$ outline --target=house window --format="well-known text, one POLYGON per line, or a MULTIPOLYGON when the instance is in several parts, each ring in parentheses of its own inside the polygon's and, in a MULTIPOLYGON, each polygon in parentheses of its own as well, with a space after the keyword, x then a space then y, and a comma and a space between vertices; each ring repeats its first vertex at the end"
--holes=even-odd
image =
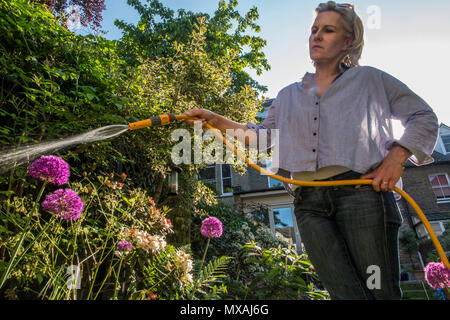
POLYGON ((447 174, 438 174, 434 175, 429 175, 429 180, 432 186, 432 189, 437 199, 438 204, 439 203, 446 202, 450 202, 450 187, 449 180, 447 174))
POLYGON ((270 177, 268 177, 269 181, 269 188, 271 188, 282 187, 283 185, 284 184, 280 181, 270 177))
POLYGON ((216 166, 214 165, 209 165, 207 166, 199 169, 199 180, 204 184, 217 193, 216 178, 216 166))
MULTIPOLYGON (((436 236, 440 236, 446 230, 442 221, 434 221, 429 223, 436 236)), ((423 224, 420 224, 417 229, 419 238, 422 238, 426 237, 430 240, 430 236, 427 230, 423 224)))
POLYGON ((294 246, 299 250, 301 250, 301 240, 299 232, 296 223, 294 223, 295 220, 293 212, 293 209, 290 205, 285 207, 277 207, 272 209, 269 217, 271 230, 276 235, 280 237, 290 244, 294 246))
POLYGON ((231 166, 228 164, 222 164, 221 166, 221 170, 222 178, 221 176, 222 186, 222 195, 232 195, 233 191, 232 189, 231 172, 231 166))
POLYGON ((444 144, 444 148, 447 153, 450 153, 450 135, 444 135, 446 136, 441 136, 443 144, 444 144))
MULTIPOLYGON (((284 184, 280 181, 276 179, 272 178, 268 176, 268 184, 269 188, 273 188, 282 187, 283 185, 284 184)), ((266 160, 266 165, 265 169, 270 172, 271 160, 266 160)))

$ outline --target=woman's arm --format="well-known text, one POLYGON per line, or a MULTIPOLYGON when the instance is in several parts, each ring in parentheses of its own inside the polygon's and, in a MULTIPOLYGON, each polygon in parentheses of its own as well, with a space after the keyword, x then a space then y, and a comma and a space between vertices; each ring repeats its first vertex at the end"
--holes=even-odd
MULTIPOLYGON (((397 146, 392 147, 380 166, 371 172, 360 177, 360 179, 372 179, 372 186, 376 192, 383 191, 387 191, 392 192, 397 182, 400 178, 403 173, 405 163, 412 154, 409 150, 399 145, 395 145, 397 146)), ((360 185, 356 186, 359 187, 360 185)))
POLYGON ((390 109, 393 118, 400 120, 405 129, 403 136, 398 140, 390 140, 386 146, 389 152, 383 161, 381 165, 371 172, 362 176, 361 179, 373 179, 372 184, 375 191, 392 191, 403 172, 405 163, 411 156, 411 161, 416 165, 425 165, 433 162, 434 160, 431 156, 437 139, 439 127, 437 117, 429 105, 398 79, 384 72, 381 72, 381 80, 385 89, 386 95, 389 101, 390 109))
MULTIPOLYGON (((183 115, 191 116, 200 118, 202 121, 202 128, 205 128, 206 122, 210 125, 224 133, 230 133, 230 130, 242 130, 243 134, 245 138, 245 145, 249 145, 249 138, 255 139, 256 132, 248 127, 247 125, 236 122, 220 115, 209 110, 203 109, 192 109, 187 111, 183 115)), ((200 121, 198 120, 184 120, 189 124, 193 125, 195 121, 200 121)), ((232 135, 241 137, 243 135, 232 135)))
POLYGON ((434 160, 431 156, 435 146, 438 136, 439 128, 438 118, 430 106, 407 86, 399 80, 385 72, 381 72, 381 77, 391 109, 392 118, 400 120, 405 129, 404 133, 400 139, 390 141, 387 146, 388 151, 395 144, 400 145, 412 152, 411 162, 416 165, 424 165, 432 163, 434 160))

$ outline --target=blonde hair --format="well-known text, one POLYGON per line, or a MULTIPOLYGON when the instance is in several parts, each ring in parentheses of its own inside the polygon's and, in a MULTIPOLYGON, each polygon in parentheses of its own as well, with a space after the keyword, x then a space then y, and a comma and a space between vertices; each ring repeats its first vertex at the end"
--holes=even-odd
POLYGON ((348 38, 352 37, 353 39, 351 46, 347 49, 341 62, 345 63, 348 66, 357 66, 360 64, 358 62, 361 57, 362 52, 364 44, 364 27, 362 21, 359 17, 354 10, 354 6, 348 7, 343 7, 338 4, 334 1, 329 1, 326 3, 320 3, 315 11, 317 15, 322 12, 329 11, 334 11, 340 14, 343 19, 343 25, 346 37, 348 38))

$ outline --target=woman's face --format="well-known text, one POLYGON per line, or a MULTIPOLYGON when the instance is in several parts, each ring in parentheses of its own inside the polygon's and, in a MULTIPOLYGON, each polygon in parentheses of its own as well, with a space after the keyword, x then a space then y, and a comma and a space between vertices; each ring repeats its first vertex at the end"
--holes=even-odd
POLYGON ((326 11, 318 14, 311 29, 311 33, 309 39, 309 43, 310 57, 316 64, 325 62, 328 63, 340 59, 346 49, 352 44, 352 38, 346 38, 341 15, 339 13, 332 11, 326 11))

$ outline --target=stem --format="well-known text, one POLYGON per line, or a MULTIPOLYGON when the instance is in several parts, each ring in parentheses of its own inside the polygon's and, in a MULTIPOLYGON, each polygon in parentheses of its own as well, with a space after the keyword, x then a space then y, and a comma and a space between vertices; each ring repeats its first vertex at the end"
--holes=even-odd
POLYGON ((425 292, 427 299, 428 300, 430 300, 426 289, 423 281, 421 281, 422 286, 425 292))
MULTIPOLYGON (((109 235, 110 229, 108 229, 108 236, 106 240, 105 241, 105 245, 103 248, 99 261, 95 267, 96 267, 93 278, 91 281, 92 282, 91 285, 88 295, 87 299, 88 301, 90 297, 92 293, 92 292, 95 282, 100 266, 104 261, 106 259, 110 252, 114 251, 114 248, 110 249, 108 252, 106 257, 104 259, 103 256, 106 248, 106 244, 107 244, 110 237, 109 235)), ((100 288, 94 299, 94 301, 100 292, 100 288)), ((112 261, 114 261, 111 259, 110 267, 112 265, 112 261)), ((108 275, 109 277, 109 272, 108 275)))
POLYGON ((167 278, 175 269, 174 267, 170 272, 165 275, 164 277, 151 287, 147 290, 151 290, 167 278))
MULTIPOLYGON (((202 260, 199 271, 199 278, 201 277, 203 265, 205 260, 206 254, 210 243, 210 239, 212 238, 208 238, 206 247, 203 255, 202 260)), ((198 283, 197 283, 192 294, 192 296, 193 298, 198 288, 198 283)))
MULTIPOLYGON (((2 275, 0 279, 0 289, 2 288, 6 281, 13 268, 13 266, 18 265, 15 262, 16 257, 28 232, 29 232, 32 218, 33 218, 33 214, 37 211, 37 209, 39 202, 44 190, 47 183, 45 180, 38 194, 33 208, 30 217, 28 217, 26 225, 20 238, 14 250, 14 252, 11 259, 8 264, 8 266, 4 273, 2 275)), ((25 253, 25 251, 22 255, 22 257, 25 253)))
POLYGON ((17 262, 16 260, 13 266, 13 269, 17 266, 23 257, 26 252, 28 252, 28 251, 38 239, 42 236, 52 223, 54 219, 54 217, 52 217, 50 221, 47 224, 34 239, 24 250, 24 251, 21 256, 18 257, 17 262))
POLYGON ((117 289, 119 282, 119 277, 121 268, 124 258, 125 257, 121 257, 117 273, 116 278, 116 280, 114 290, 114 294, 113 299, 116 300, 117 298, 117 289))
POLYGON ((202 261, 201 264, 199 271, 201 272, 202 270, 206 255, 210 242, 210 238, 208 238, 207 243, 204 254, 203 255, 202 261))
MULTIPOLYGON (((96 295, 95 295, 93 299, 96 300, 99 295, 102 291, 104 285, 108 279, 111 273, 113 268, 118 264, 116 263, 113 267, 113 263, 114 259, 111 259, 110 262, 108 269, 108 271, 98 290, 96 295)), ((102 263, 102 262, 103 261, 99 262, 102 263)))

